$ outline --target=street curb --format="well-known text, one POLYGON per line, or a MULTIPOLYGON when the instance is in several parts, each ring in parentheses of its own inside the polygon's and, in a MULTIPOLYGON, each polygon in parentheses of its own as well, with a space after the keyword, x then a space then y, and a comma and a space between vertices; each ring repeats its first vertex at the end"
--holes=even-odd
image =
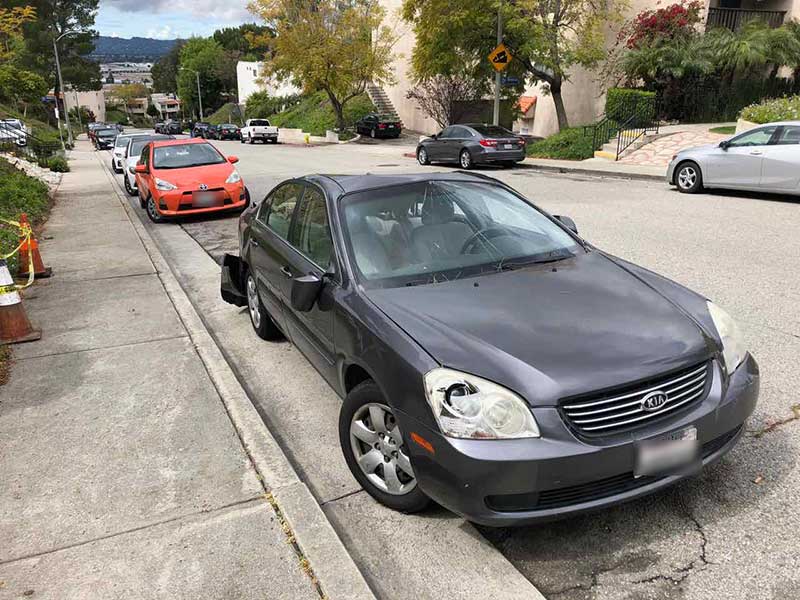
MULTIPOLYGON (((196 310, 155 241, 112 179, 112 187, 151 260, 161 281, 192 341, 223 403, 244 448, 259 476, 265 489, 273 498, 291 529, 297 544, 307 559, 326 598, 349 600, 375 600, 374 594, 312 494, 293 468, 277 442, 268 429, 196 310)), ((107 178, 109 173, 101 163, 107 178)))
POLYGON ((526 160, 518 164, 527 169, 545 172, 553 172, 563 174, 574 174, 624 179, 665 182, 665 176, 661 175, 631 172, 632 171, 618 171, 607 169, 594 169, 583 167, 569 167, 561 165, 549 165, 538 163, 531 163, 526 160))

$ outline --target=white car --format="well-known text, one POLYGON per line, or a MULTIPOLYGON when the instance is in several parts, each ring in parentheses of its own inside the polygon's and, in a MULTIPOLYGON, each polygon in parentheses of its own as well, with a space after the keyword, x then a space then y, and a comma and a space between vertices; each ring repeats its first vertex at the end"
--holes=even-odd
POLYGON ((679 151, 672 159, 667 169, 667 180, 670 185, 675 185, 682 193, 697 193, 706 188, 718 188, 800 195, 800 121, 786 121, 761 125, 716 144, 679 151))
POLYGON ((0 143, 14 143, 19 146, 23 146, 27 145, 27 139, 28 133, 24 124, 18 119, 0 119, 0 143))
POLYGON ((272 126, 267 119, 249 119, 245 122, 245 126, 240 130, 241 134, 241 143, 248 143, 253 144, 256 140, 260 140, 264 143, 268 142, 277 143, 279 130, 277 126, 272 126))
POLYGON ((130 140, 125 148, 124 159, 124 168, 123 177, 125 190, 131 196, 136 196, 138 193, 135 174, 135 166, 139 161, 145 147, 150 141, 157 140, 174 139, 173 135, 151 134, 144 134, 130 140))
POLYGON ((134 139, 141 137, 146 137, 152 134, 134 133, 118 135, 112 149, 112 156, 111 165, 114 173, 124 173, 125 160, 128 144, 134 139))

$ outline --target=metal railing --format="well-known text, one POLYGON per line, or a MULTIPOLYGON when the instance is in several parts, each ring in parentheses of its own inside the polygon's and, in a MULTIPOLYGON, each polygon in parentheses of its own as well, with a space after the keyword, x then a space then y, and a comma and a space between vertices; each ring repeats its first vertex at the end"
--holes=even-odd
POLYGON ((760 20, 765 22, 772 28, 779 28, 784 22, 786 11, 770 10, 758 10, 729 8, 709 7, 706 25, 706 30, 721 27, 726 28, 732 31, 738 31, 745 23, 755 20, 760 20))
POLYGON ((61 144, 57 142, 52 142, 41 140, 25 129, 21 129, 6 122, 0 122, 0 152, 13 154, 45 167, 48 160, 61 150, 61 144))
POLYGON ((659 122, 657 116, 657 97, 646 99, 641 99, 633 108, 628 118, 620 125, 617 140, 617 147, 615 160, 619 160, 622 153, 643 137, 651 133, 657 134, 659 130, 659 122))

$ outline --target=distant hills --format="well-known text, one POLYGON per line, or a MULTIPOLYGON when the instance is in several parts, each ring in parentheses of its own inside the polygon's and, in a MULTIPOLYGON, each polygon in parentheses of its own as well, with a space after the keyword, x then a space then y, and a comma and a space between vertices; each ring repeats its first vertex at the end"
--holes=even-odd
POLYGON ((108 36, 98 36, 94 51, 89 57, 99 62, 154 62, 169 52, 177 40, 166 40, 138 37, 128 39, 108 36))

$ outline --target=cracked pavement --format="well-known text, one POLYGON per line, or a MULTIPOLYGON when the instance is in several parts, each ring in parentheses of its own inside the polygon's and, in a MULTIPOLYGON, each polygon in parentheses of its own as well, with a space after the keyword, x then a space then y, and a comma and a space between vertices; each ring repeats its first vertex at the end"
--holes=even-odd
MULTIPOLYGON (((800 478, 797 467, 800 425, 794 418, 800 380, 796 365, 800 350, 800 235, 800 199, 728 193, 683 196, 660 183, 582 176, 545 174, 523 169, 505 170, 486 169, 482 172, 503 179, 552 213, 573 216, 585 238, 606 250, 665 275, 715 300, 737 319, 748 344, 761 366, 761 396, 756 410, 739 445, 718 464, 664 492, 605 511, 538 526, 503 530, 480 530, 546 597, 561 600, 793 600, 800 597, 800 555, 796 533, 800 530, 800 478)), ((397 145, 308 148, 245 146, 234 145, 226 151, 240 155, 239 170, 257 199, 280 180, 309 172, 405 172, 421 170, 414 160, 402 157, 397 145), (270 156, 265 168, 263 155, 270 156)), ((213 256, 236 249, 236 219, 186 222, 182 227, 213 256)), ((427 515, 433 521, 452 517, 438 512, 427 515)))

